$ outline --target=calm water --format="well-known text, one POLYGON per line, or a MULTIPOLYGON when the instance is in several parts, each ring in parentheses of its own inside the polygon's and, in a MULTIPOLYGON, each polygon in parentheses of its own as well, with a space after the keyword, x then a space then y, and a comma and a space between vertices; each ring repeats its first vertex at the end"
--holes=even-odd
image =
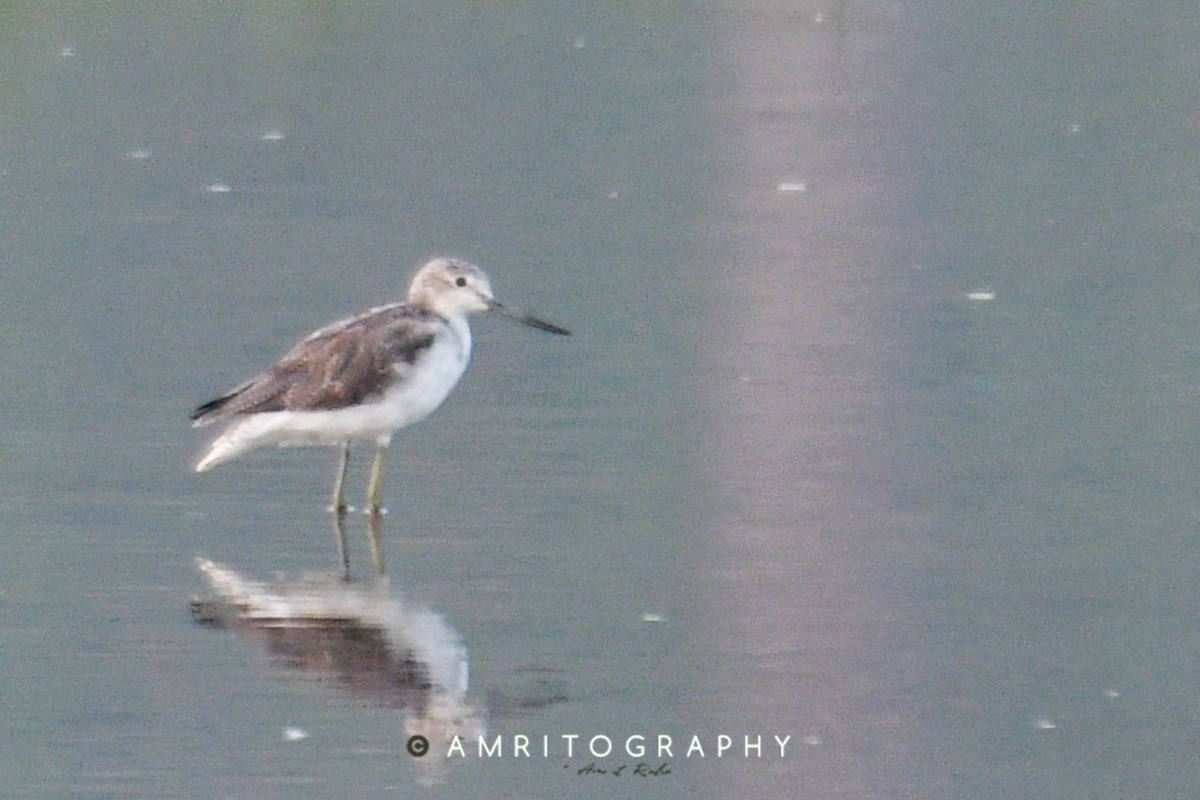
MULTIPOLYGON (((0 487, 0 772, 5 796, 23 798, 565 797, 1160 797, 1200 792, 1193 743, 1200 732, 1197 545, 1200 515, 1198 180, 1195 151, 1200 11, 1191 5, 828 2, 635 7, 620 4, 458 5, 436 12, 397 5, 178 6, 10 4, 0 10, 0 311, 4 339, 0 487), (565 342, 488 318, 476 323, 476 360, 462 385, 433 419, 396 437, 388 467, 390 595, 439 618, 470 654, 470 701, 491 735, 555 739, 548 757, 460 758, 435 769, 407 754, 404 711, 272 657, 261 639, 195 624, 188 601, 211 593, 193 560, 203 555, 259 580, 335 568, 333 538, 323 511, 333 452, 259 452, 200 477, 188 468, 206 438, 186 426, 189 409, 269 362, 317 324, 399 295, 420 259, 449 252, 487 265, 500 298, 574 329, 565 342), (673 737, 669 774, 638 776, 621 746, 630 735, 673 737), (614 755, 565 754, 567 734, 611 737, 614 755), (683 756, 694 735, 706 753, 683 756)), ((356 566, 367 560, 361 520, 351 528, 356 566)), ((351 491, 366 482, 359 452, 351 491)))

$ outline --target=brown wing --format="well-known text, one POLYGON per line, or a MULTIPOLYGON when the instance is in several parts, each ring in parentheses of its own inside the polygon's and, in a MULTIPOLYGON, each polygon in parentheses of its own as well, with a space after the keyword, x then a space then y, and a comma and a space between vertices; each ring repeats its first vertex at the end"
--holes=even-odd
POLYGON ((397 380, 404 380, 405 374, 397 370, 417 363, 433 343, 441 318, 402 303, 377 308, 318 330, 300 342, 269 370, 196 409, 190 417, 198 426, 225 417, 283 410, 331 410, 358 404, 379 395, 397 380))

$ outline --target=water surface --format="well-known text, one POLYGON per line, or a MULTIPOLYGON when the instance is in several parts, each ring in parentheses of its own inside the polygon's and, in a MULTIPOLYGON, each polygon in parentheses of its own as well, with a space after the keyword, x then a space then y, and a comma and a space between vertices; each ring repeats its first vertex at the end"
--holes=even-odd
MULTIPOLYGON (((436 12, 397 5, 244 8, 20 5, 0 13, 0 276, 4 353, 0 565, 3 610, 0 769, 12 797, 600 796, 1124 797, 1195 791, 1196 448, 1196 173, 1191 156, 1198 15, 1185 3, 1155 7, 766 2, 645 9, 579 4, 550 8, 461 4, 436 12), (208 590, 193 558, 208 556, 261 581, 335 568, 333 536, 324 512, 333 452, 263 451, 199 477, 189 467, 205 439, 185 424, 190 409, 266 365, 312 327, 398 295, 421 259, 441 252, 484 263, 502 300, 572 328, 567 342, 489 318, 476 323, 476 363, 441 411, 395 439, 388 465, 390 591, 444 619, 470 655, 470 696, 493 735, 700 738, 706 758, 673 756, 669 774, 595 773, 580 756, 465 758, 433 776, 406 752, 404 717, 394 708, 277 664, 260 641, 193 622, 188 601, 208 590), (762 737, 762 756, 744 754, 745 736, 762 737), (716 758, 720 735, 743 747, 716 758), (792 737, 781 759, 773 735, 792 737)), ((362 520, 351 531, 356 566, 366 569, 362 520)), ((351 491, 365 483, 366 451, 355 461, 351 491)))

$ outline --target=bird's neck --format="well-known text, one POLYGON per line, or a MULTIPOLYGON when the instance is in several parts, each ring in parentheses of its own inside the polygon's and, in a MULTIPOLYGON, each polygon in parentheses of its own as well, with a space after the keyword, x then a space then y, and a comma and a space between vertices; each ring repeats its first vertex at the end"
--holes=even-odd
POLYGON ((408 300, 409 304, 433 313, 448 321, 461 320, 465 322, 466 313, 461 306, 453 302, 448 302, 446 297, 437 293, 419 289, 410 293, 408 300))
POLYGON ((469 360, 472 349, 472 336, 467 317, 465 314, 460 313, 452 316, 444 317, 446 321, 458 342, 460 355, 464 360, 469 360))

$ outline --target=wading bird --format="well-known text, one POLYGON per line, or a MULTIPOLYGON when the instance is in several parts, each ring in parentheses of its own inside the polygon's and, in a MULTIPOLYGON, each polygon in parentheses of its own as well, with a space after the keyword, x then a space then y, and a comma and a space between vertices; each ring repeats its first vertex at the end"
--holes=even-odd
MULTIPOLYGON (((332 503, 337 525, 343 565, 348 571, 348 557, 340 522, 347 509, 343 488, 351 440, 366 439, 377 445, 367 492, 367 508, 376 523, 380 510, 383 457, 395 431, 424 419, 444 401, 467 369, 473 343, 467 315, 488 310, 553 334, 570 335, 565 329, 509 309, 495 301, 488 278, 478 266, 453 258, 434 258, 417 271, 404 301, 381 306, 321 328, 307 336, 270 368, 223 395, 198 407, 190 417, 195 427, 228 420, 229 426, 212 442, 194 467, 200 473, 262 445, 330 445, 340 447, 332 503)), ((381 553, 375 567, 382 568, 381 553)))

